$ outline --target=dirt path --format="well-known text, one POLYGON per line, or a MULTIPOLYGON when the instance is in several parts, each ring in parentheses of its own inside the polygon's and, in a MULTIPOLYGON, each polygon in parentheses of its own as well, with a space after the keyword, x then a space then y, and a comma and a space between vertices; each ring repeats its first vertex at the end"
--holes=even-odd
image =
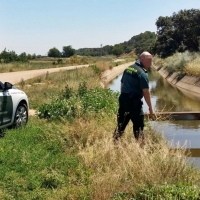
MULTIPOLYGON (((71 66, 56 68, 43 69, 35 70, 24 71, 14 72, 4 73, 0 73, 0 81, 5 82, 9 82, 13 84, 19 83, 22 79, 25 80, 29 79, 46 74, 47 72, 51 73, 54 72, 58 72, 64 70, 68 70, 85 67, 87 67, 90 65, 78 65, 76 66, 71 66)), ((106 70, 102 75, 102 79, 101 83, 102 87, 104 87, 113 79, 119 75, 123 72, 125 68, 126 68, 133 63, 132 62, 126 63, 113 68, 110 70, 106 70)), ((35 111, 35 110, 30 109, 28 114, 32 116, 36 114, 35 111)))
POLYGON ((58 72, 64 70, 69 70, 78 68, 87 67, 90 65, 78 65, 76 66, 71 66, 55 68, 43 69, 34 70, 24 71, 12 72, 4 73, 0 73, 0 81, 5 82, 9 82, 13 84, 15 84, 21 81, 21 79, 25 80, 29 79, 46 74, 47 72, 51 73, 54 72, 58 72))

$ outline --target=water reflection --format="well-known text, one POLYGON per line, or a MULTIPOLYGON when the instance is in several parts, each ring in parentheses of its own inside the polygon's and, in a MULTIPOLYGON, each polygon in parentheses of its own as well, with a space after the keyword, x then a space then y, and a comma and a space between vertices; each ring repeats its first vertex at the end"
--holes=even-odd
POLYGON ((152 96, 155 96, 157 100, 156 99, 156 104, 154 105, 157 111, 200 111, 200 104, 198 100, 193 98, 190 98, 184 94, 178 89, 170 85, 166 80, 162 78, 153 70, 149 75, 151 91, 152 96))
MULTIPOLYGON (((150 87, 152 98, 152 103, 155 111, 200 111, 200 98, 191 96, 192 95, 185 95, 185 91, 183 92, 179 90, 171 85, 164 79, 154 70, 149 73, 150 87)), ((189 148, 200 148, 200 121, 196 120, 187 121, 181 121, 159 122, 152 122, 152 124, 156 130, 162 132, 167 139, 174 142, 174 144, 178 143, 181 145, 185 145, 186 141, 189 148)), ((114 80, 112 82, 109 86, 110 90, 119 91, 120 89, 120 85, 121 75, 114 80)), ((146 103, 144 103, 144 111, 148 113, 148 109, 146 103)))

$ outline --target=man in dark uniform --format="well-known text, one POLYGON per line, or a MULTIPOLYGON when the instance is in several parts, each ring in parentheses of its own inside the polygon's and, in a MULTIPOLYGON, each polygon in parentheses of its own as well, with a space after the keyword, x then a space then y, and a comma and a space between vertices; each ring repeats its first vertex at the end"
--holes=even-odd
POLYGON ((138 60, 132 65, 125 69, 121 81, 121 93, 119 97, 119 106, 117 118, 117 127, 115 131, 113 136, 115 141, 120 137, 121 137, 130 119, 133 124, 133 131, 134 135, 137 140, 141 137, 143 137, 144 119, 144 113, 142 107, 143 103, 141 99, 144 98, 149 108, 150 115, 154 113, 153 112, 151 101, 151 98, 149 88, 149 82, 148 77, 147 70, 152 64, 152 55, 148 52, 143 52, 140 56, 138 60))

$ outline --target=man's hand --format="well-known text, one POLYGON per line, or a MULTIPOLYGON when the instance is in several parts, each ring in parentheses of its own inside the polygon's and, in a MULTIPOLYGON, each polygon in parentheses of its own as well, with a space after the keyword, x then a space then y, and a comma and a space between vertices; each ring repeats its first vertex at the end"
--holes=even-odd
POLYGON ((148 88, 144 89, 143 88, 143 92, 144 98, 149 108, 149 112, 151 116, 154 112, 152 108, 151 100, 151 96, 148 88))
POLYGON ((149 111, 150 115, 153 115, 154 113, 153 109, 151 108, 149 108, 149 111))

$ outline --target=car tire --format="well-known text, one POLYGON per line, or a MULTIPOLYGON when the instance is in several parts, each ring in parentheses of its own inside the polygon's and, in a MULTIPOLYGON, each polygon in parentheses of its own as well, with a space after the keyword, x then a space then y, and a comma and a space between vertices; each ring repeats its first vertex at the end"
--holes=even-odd
POLYGON ((28 110, 26 104, 22 103, 20 103, 17 108, 15 114, 13 126, 13 128, 17 128, 22 127, 26 125, 28 121, 28 110))

